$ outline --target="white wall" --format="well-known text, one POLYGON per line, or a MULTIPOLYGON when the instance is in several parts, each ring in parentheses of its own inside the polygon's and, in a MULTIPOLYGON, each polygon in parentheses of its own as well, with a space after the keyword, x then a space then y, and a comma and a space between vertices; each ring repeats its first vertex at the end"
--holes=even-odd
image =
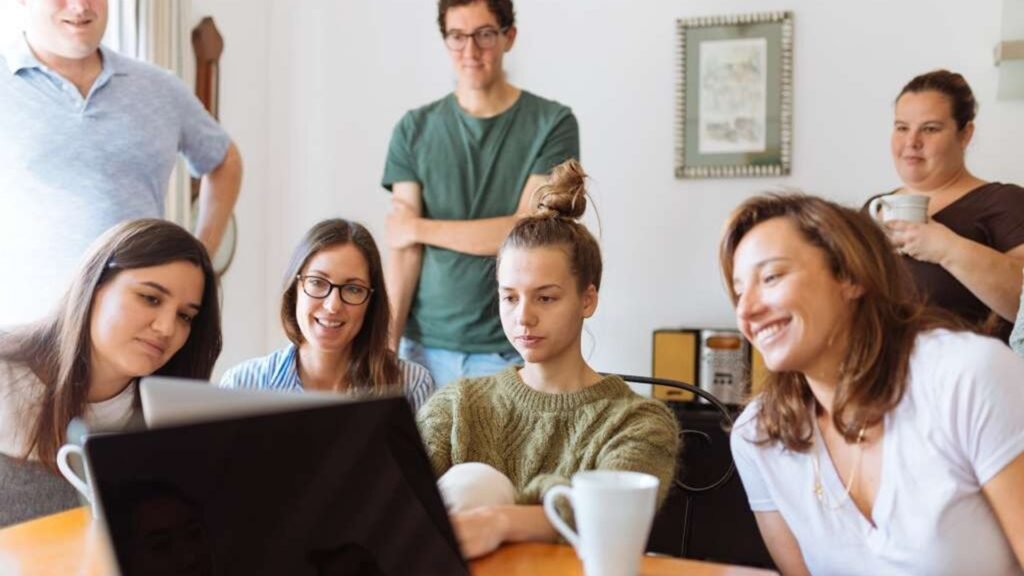
POLYGON ((17 6, 14 0, 0 0, 0 45, 5 45, 20 28, 21 13, 20 6, 17 6))
POLYGON ((224 335, 225 344, 214 378, 234 364, 261 353, 266 344, 268 310, 273 307, 275 288, 266 282, 265 272, 270 262, 265 255, 268 204, 277 196, 268 185, 270 168, 268 156, 270 151, 268 95, 269 73, 267 62, 271 47, 269 41, 269 7, 266 3, 246 0, 193 0, 192 15, 197 25, 203 16, 212 16, 225 41, 225 49, 221 59, 220 86, 220 119, 239 148, 244 161, 244 181, 235 213, 238 225, 238 247, 232 264, 222 279, 224 335))
MULTIPOLYGON (((591 359, 600 370, 648 373, 652 329, 675 326, 731 326, 732 316, 717 274, 715 248, 721 224, 729 210, 749 194, 778 186, 801 187, 851 204, 897 183, 887 152, 892 98, 909 77, 931 68, 946 67, 966 74, 981 104, 969 166, 983 178, 1024 182, 1018 137, 1024 124, 1024 101, 996 102, 997 69, 992 65, 991 49, 999 39, 1002 0, 978 0, 968 9, 961 0, 847 1, 669 0, 517 0, 519 40, 506 61, 513 83, 572 106, 580 121, 584 165, 593 176, 592 191, 600 218, 607 270, 599 313, 589 324, 591 359), (795 11, 795 72, 793 174, 788 178, 677 181, 673 176, 675 18, 781 9, 795 11)), ((382 242, 387 196, 378 185, 391 128, 405 110, 433 100, 453 88, 453 77, 436 26, 433 0, 192 0, 195 19, 212 14, 226 40, 221 82, 221 119, 245 155, 246 178, 237 210, 240 244, 233 266, 224 279, 225 349, 217 371, 282 343, 276 310, 280 277, 292 246, 309 224, 335 214, 365 222, 382 242)), ((0 42, 17 28, 14 0, 0 0, 0 42)))
MULTIPOLYGON (((1024 122, 1024 101, 996 102, 996 73, 990 50, 999 39, 1001 0, 978 0, 969 9, 959 0, 860 1, 650 0, 517 0, 519 40, 506 60, 513 83, 572 106, 580 121, 584 167, 593 175, 592 193, 600 216, 606 267, 601 306, 590 326, 593 365, 602 370, 639 373, 649 372, 651 331, 666 326, 731 326, 732 315, 717 273, 716 244, 721 224, 731 208, 752 193, 781 186, 798 187, 853 204, 898 184, 887 153, 892 101, 901 86, 915 74, 941 66, 965 73, 981 105, 969 166, 983 178, 1024 182, 1024 167, 1019 160, 1019 134, 1024 122), (795 11, 793 174, 781 179, 676 180, 673 176, 673 146, 676 18, 784 9, 795 11)), ((339 215, 365 222, 382 242, 388 196, 378 186, 391 128, 404 111, 442 96, 453 87, 453 76, 435 24, 434 2, 425 0, 302 0, 193 0, 195 17, 212 12, 227 40, 221 101, 223 121, 241 145, 246 161, 246 182, 239 208, 242 242, 237 260, 226 280, 226 349, 220 369, 242 357, 264 353, 282 341, 276 317, 276 292, 290 249, 305 229, 320 218, 339 215)))

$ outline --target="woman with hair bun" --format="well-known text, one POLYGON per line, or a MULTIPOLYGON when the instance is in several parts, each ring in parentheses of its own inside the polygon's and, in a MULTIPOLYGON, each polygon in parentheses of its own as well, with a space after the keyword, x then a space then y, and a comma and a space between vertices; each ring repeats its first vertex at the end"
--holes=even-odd
POLYGON ((965 165, 965 153, 973 135, 977 104, 971 89, 962 75, 945 70, 937 70, 914 77, 901 91, 895 103, 895 117, 891 141, 891 154, 903 186, 890 194, 916 194, 929 196, 928 222, 924 224, 898 220, 886 222, 886 231, 908 268, 920 293, 932 304, 950 311, 985 332, 1006 341, 1017 312, 1021 288, 1021 271, 1024 264, 1024 188, 1013 184, 984 181, 971 173, 965 165))
POLYGON ((675 470, 678 432, 675 416, 661 403, 635 394, 620 377, 599 375, 583 358, 581 344, 582 323, 596 311, 602 268, 601 248, 579 219, 586 209, 585 175, 577 161, 571 160, 555 168, 547 185, 540 189, 536 212, 517 222, 499 250, 497 272, 501 322, 506 336, 522 357, 525 364, 488 377, 461 380, 442 389, 423 407, 417 419, 444 496, 464 555, 471 558, 488 553, 505 541, 556 540, 556 534, 540 506, 544 493, 553 486, 566 484, 577 471, 599 469, 628 470, 652 474, 660 480, 659 501, 665 497, 675 470))

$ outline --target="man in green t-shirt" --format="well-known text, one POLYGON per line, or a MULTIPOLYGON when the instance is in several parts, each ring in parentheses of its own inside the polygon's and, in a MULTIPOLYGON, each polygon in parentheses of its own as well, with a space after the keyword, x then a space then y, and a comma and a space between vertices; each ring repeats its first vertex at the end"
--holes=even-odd
POLYGON ((392 306, 391 346, 398 347, 401 336, 401 357, 426 365, 439 386, 461 377, 491 374, 520 359, 503 334, 498 313, 494 254, 518 218, 532 210, 531 197, 555 165, 579 155, 578 124, 570 109, 515 87, 506 80, 501 61, 517 39, 512 0, 439 0, 438 23, 457 75, 456 91, 436 101, 408 112, 393 129, 382 184, 393 193, 387 228, 390 255, 385 273, 392 306))

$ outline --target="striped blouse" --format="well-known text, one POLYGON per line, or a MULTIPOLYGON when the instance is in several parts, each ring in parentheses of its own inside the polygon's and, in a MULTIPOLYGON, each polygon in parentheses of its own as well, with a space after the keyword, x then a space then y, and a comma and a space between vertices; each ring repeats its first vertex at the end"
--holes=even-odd
MULTIPOLYGON (((296 359, 297 349, 293 344, 265 356, 248 360, 228 370, 223 376, 219 385, 223 388, 241 388, 286 391, 303 391, 304 387, 299 377, 296 359)), ((402 376, 404 394, 415 411, 421 407, 435 390, 435 383, 427 370, 419 364, 399 359, 398 363, 402 376)))

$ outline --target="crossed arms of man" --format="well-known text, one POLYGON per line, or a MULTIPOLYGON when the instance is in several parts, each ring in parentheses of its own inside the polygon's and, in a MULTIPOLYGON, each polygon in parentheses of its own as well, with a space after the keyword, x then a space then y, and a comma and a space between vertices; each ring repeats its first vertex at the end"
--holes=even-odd
POLYGON ((392 324, 389 331, 389 345, 396 350, 404 329, 419 278, 423 244, 472 255, 485 256, 496 256, 499 247, 518 219, 528 213, 534 192, 548 180, 546 175, 535 174, 529 176, 521 194, 516 212, 508 216, 471 220, 436 220, 423 217, 422 189, 419 183, 410 181, 396 182, 392 190, 392 207, 387 219, 387 233, 390 253, 385 272, 392 315, 392 324))

